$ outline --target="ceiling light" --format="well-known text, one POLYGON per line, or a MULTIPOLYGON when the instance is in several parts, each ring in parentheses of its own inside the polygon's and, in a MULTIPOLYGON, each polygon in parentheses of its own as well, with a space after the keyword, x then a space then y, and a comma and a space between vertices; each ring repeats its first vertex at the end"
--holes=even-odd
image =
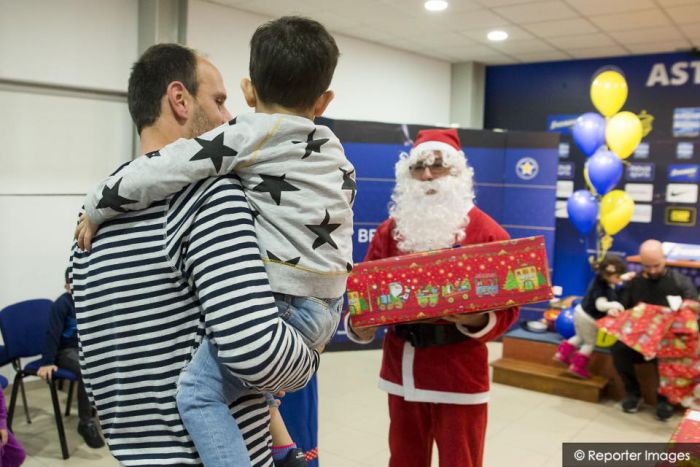
POLYGON ((505 40, 509 37, 507 32, 500 30, 493 30, 495 31, 490 31, 487 35, 488 40, 493 41, 501 41, 505 40))
POLYGON ((424 4, 425 9, 429 11, 441 11, 445 10, 448 6, 448 2, 444 0, 427 0, 424 4))

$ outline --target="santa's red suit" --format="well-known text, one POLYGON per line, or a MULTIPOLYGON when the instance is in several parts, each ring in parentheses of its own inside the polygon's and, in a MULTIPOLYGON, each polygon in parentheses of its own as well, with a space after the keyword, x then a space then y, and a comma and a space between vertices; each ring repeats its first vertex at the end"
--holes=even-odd
MULTIPOLYGON (((487 416, 487 403, 489 396, 489 378, 486 342, 501 336, 518 318, 518 307, 488 313, 488 323, 480 330, 471 333, 466 327, 445 322, 436 325, 455 326, 469 338, 457 343, 427 347, 415 347, 397 334, 395 328, 388 329, 383 342, 383 356, 379 387, 389 393, 390 429, 389 437, 391 455, 389 467, 430 467, 433 439, 437 445, 441 467, 481 467, 487 416)), ((474 206, 469 209, 469 220, 462 245, 482 243, 509 239, 507 232, 485 213, 474 206)), ((399 250, 393 235, 395 221, 390 218, 379 226, 371 242, 365 260, 373 260, 405 254, 399 250)), ((351 330, 347 333, 354 341, 351 330)))

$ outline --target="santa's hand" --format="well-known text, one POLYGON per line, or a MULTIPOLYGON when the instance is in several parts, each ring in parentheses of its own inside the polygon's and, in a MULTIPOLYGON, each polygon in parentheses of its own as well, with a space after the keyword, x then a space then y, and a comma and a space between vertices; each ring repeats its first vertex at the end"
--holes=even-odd
POLYGON ((485 313, 466 313, 462 314, 456 314, 443 317, 444 320, 457 324, 469 327, 476 328, 480 328, 485 326, 488 322, 488 315, 485 313))
POLYGON ((372 327, 356 328, 352 327, 351 330, 359 339, 363 341, 367 341, 373 338, 379 326, 374 326, 372 327))

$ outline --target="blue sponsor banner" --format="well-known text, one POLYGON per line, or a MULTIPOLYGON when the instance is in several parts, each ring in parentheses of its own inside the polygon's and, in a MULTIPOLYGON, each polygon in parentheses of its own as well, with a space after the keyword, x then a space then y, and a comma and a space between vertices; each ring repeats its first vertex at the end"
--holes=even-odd
POLYGON ((547 117, 547 131, 556 132, 563 134, 570 135, 574 124, 579 115, 574 115, 569 114, 565 115, 551 115, 547 117))
POLYGON ((575 176, 575 162, 560 162, 558 165, 558 169, 557 178, 560 180, 573 180, 575 176))
POLYGON ((668 166, 668 181, 673 182, 680 182, 695 183, 700 180, 700 165, 692 164, 677 164, 668 166))
POLYGON ((633 157, 635 159, 648 159, 649 157, 650 150, 649 143, 645 142, 641 142, 637 147, 634 152, 633 157))
POLYGON ((673 114, 673 133, 674 137, 695 137, 700 136, 700 107, 693 107, 689 108, 675 108, 673 114))
POLYGON ((632 182, 649 182, 654 180, 655 174, 655 163, 631 163, 626 170, 626 180, 632 182))

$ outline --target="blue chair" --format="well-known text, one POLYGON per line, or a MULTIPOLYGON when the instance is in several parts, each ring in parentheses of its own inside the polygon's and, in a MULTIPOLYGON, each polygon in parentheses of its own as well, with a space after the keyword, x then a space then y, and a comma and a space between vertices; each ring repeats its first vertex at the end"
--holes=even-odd
POLYGON ((9 384, 8 380, 4 376, 0 375, 0 390, 4 390, 8 385, 9 384))
MULTIPOLYGON (((7 353, 6 349, 4 345, 0 345, 0 368, 8 364, 12 364, 13 368, 19 367, 19 361, 14 361, 10 359, 7 353)), ((20 386, 21 394, 24 406, 24 410, 27 423, 31 423, 31 420, 28 409, 25 388, 23 382, 20 386)))
MULTIPOLYGON (((41 359, 33 361, 22 368, 19 363, 19 359, 40 355, 43 349, 53 302, 46 299, 36 299, 13 304, 0 311, 0 328, 5 346, 7 357, 12 361, 16 371, 9 405, 7 423, 10 430, 12 425, 17 396, 20 387, 23 387, 23 379, 28 376, 35 376, 40 366, 41 359)), ((59 436, 63 459, 68 459, 69 456, 56 385, 56 380, 66 380, 70 381, 67 404, 66 415, 70 414, 70 407, 75 384, 78 380, 78 376, 67 370, 59 368, 54 374, 52 380, 47 382, 50 389, 55 419, 59 436)), ((24 403, 27 408, 25 397, 24 403)))

